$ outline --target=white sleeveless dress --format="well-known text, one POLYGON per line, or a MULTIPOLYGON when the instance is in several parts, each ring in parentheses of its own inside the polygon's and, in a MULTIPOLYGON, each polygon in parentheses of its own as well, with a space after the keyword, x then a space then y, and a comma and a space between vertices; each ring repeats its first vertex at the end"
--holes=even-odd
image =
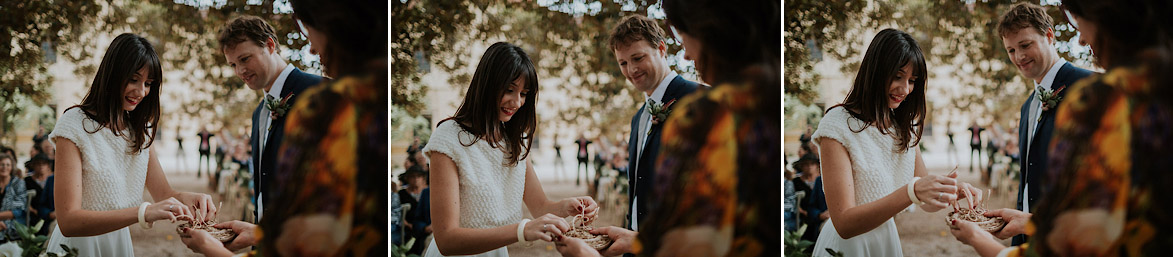
MULTIPOLYGON (((872 202, 882 198, 911 181, 915 166, 915 148, 902 152, 893 152, 895 139, 889 135, 882 134, 874 125, 860 131, 865 123, 852 117, 841 106, 830 110, 822 119, 812 137, 812 141, 817 144, 819 140, 828 139, 838 141, 846 148, 851 162, 856 206, 872 202)), ((831 217, 822 228, 813 252, 814 256, 830 256, 824 249, 828 248, 843 253, 847 256, 903 256, 901 245, 894 219, 890 218, 875 229, 848 239, 841 238, 834 225, 835 217, 831 217)), ((825 192, 829 197, 833 192, 825 192)))
MULTIPOLYGON (((80 150, 82 169, 82 190, 81 208, 85 210, 98 211, 106 211, 137 207, 142 200, 149 157, 149 149, 133 154, 127 151, 130 141, 120 136, 116 136, 110 128, 99 128, 97 123, 89 118, 78 108, 72 108, 63 113, 49 137, 54 144, 65 138, 73 142, 80 150)), ((81 256, 105 257, 110 256, 133 256, 134 252, 129 229, 125 227, 117 230, 96 236, 82 237, 64 237, 57 226, 51 233, 48 243, 49 252, 64 253, 61 244, 78 249, 81 256)))
MULTIPOLYGON (((523 197, 527 164, 523 159, 516 165, 510 166, 506 165, 506 156, 502 149, 491 147, 486 140, 478 140, 473 145, 474 137, 465 131, 452 119, 438 125, 422 152, 427 155, 433 152, 445 154, 455 162, 459 176, 459 225, 463 228, 491 228, 515 224, 523 220, 523 197)), ((497 257, 509 257, 507 247, 501 247, 487 252, 470 256, 497 257)), ((433 238, 429 244, 424 257, 443 256, 439 251, 433 238)))

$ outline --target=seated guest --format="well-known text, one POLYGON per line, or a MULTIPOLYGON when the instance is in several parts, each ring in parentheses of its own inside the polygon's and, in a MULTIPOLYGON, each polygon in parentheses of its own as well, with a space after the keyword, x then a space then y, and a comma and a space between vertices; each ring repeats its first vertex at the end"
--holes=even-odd
POLYGON ((32 172, 31 176, 24 178, 25 185, 27 189, 36 191, 30 203, 30 224, 35 224, 40 221, 46 222, 37 233, 40 235, 48 235, 49 223, 56 220, 56 215, 54 205, 54 179, 52 170, 50 168, 50 160, 42 156, 36 156, 26 164, 27 168, 32 172))
MULTIPOLYGON (((423 165, 417 165, 409 168, 403 177, 403 182, 407 186, 398 192, 398 196, 401 204, 409 204, 411 207, 404 218, 404 227, 411 236, 416 238, 416 242, 412 247, 410 253, 422 254, 424 243, 427 236, 431 231, 424 231, 430 224, 430 214, 418 212, 422 208, 423 192, 428 187, 426 174, 423 170, 423 165)), ((404 242, 409 239, 403 238, 404 242)))
POLYGON ((794 168, 800 172, 800 177, 793 181, 800 188, 806 188, 807 195, 799 201, 800 213, 802 216, 802 221, 807 227, 802 239, 814 242, 816 241, 821 230, 821 226, 829 217, 825 196, 823 192, 819 159, 813 154, 809 154, 801 158, 793 164, 794 168))
POLYGON ((0 152, 0 222, 0 231, 4 232, 0 236, 0 240, 6 241, 16 239, 16 231, 13 225, 17 223, 25 224, 25 210, 27 207, 27 199, 24 181, 13 177, 17 174, 17 170, 14 165, 16 160, 14 156, 0 152))

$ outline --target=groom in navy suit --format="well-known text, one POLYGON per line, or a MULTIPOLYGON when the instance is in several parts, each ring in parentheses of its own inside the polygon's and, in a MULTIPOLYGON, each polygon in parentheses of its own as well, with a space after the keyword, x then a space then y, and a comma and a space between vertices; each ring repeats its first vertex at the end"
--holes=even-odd
POLYGON ((272 203, 272 194, 269 190, 277 174, 274 173, 278 156, 276 155, 282 142, 285 121, 289 111, 303 91, 322 82, 322 77, 303 72, 286 62, 279 52, 273 28, 258 16, 241 16, 232 20, 219 31, 218 40, 222 51, 237 76, 241 78, 250 89, 263 91, 264 95, 252 115, 252 130, 250 142, 252 149, 252 175, 256 196, 255 200, 257 208, 254 214, 258 223, 263 216, 266 203, 272 203))
POLYGON ((1050 186, 1051 181, 1044 181, 1049 153, 1049 147, 1054 127, 1054 117, 1058 104, 1066 94, 1066 88, 1086 77, 1090 76, 1092 72, 1075 66, 1060 58, 1054 45, 1055 40, 1052 19, 1041 6, 1028 3, 1014 5, 999 21, 998 30, 1010 59, 1022 74, 1032 79, 1033 92, 1022 105, 1019 127, 1020 163, 1020 186, 1017 201, 1017 210, 1004 209, 992 211, 993 215, 1000 216, 1009 221, 1007 226, 994 235, 1003 239, 1013 236, 1012 245, 1023 244, 1027 239, 1023 234, 1032 209, 1035 208, 1050 186))
POLYGON ((614 53, 623 74, 626 78, 644 97, 644 102, 632 118, 629 142, 629 156, 630 160, 628 169, 630 214, 627 218, 628 228, 638 232, 638 224, 648 213, 648 206, 653 200, 647 198, 656 179, 654 168, 660 145, 660 131, 664 121, 674 102, 697 90, 699 84, 684 79, 668 67, 664 32, 654 20, 640 15, 632 15, 623 18, 610 34, 609 47, 614 53))

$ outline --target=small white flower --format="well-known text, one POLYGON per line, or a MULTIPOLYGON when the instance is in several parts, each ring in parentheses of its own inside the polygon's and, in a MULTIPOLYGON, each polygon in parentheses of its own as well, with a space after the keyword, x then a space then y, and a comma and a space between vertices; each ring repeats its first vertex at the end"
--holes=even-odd
POLYGON ((20 247, 16 242, 8 242, 0 245, 0 257, 18 257, 22 256, 23 251, 20 247))

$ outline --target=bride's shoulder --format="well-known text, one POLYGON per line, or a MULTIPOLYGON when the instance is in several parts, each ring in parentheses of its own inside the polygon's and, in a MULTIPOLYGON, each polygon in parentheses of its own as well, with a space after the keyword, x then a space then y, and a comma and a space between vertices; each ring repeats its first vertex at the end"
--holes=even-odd
POLYGON ((432 132, 427 144, 427 146, 442 146, 451 147, 454 149, 459 145, 466 145, 470 140, 470 134, 455 120, 445 120, 440 122, 432 132))
POLYGON ((458 134, 466 130, 455 120, 445 120, 438 123, 432 134, 433 137, 441 136, 444 137, 454 137, 458 134))
POLYGON ((853 117, 849 110, 841 106, 836 106, 828 110, 820 120, 816 129, 812 135, 812 139, 817 142, 821 138, 831 138, 844 143, 856 135, 859 129, 863 127, 861 122, 853 117))
POLYGON ((826 111, 823 117, 820 121, 820 126, 825 123, 836 125, 846 125, 847 121, 853 118, 850 112, 844 107, 840 106, 836 106, 831 108, 826 111))
POLYGON ((64 111, 58 119, 57 125, 58 127, 63 126, 69 127, 70 126, 81 126, 84 124, 91 125, 95 125, 90 123, 97 123, 80 107, 71 107, 64 111))

